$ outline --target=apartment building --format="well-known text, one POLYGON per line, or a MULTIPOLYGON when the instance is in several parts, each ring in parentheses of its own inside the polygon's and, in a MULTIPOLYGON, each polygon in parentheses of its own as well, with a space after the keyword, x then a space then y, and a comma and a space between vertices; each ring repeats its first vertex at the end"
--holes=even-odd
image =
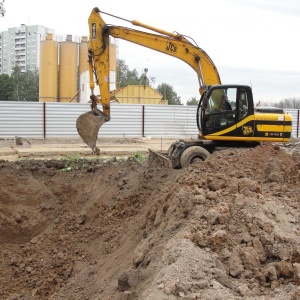
POLYGON ((31 70, 39 69, 40 59, 40 42, 46 38, 46 34, 50 33, 54 34, 56 32, 54 30, 38 25, 28 25, 22 24, 18 27, 10 28, 6 31, 0 32, 0 74, 6 74, 11 75, 14 67, 18 65, 23 73, 24 72, 31 70))

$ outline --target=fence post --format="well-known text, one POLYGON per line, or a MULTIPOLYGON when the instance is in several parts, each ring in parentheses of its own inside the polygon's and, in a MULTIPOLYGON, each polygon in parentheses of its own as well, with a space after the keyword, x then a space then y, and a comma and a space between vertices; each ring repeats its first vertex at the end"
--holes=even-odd
POLYGON ((142 137, 145 137, 145 105, 143 105, 142 108, 142 137))
POLYGON ((298 108, 297 121, 297 139, 299 136, 299 114, 300 110, 298 108))
POLYGON ((46 139, 46 102, 43 102, 43 125, 44 135, 44 139, 46 139))

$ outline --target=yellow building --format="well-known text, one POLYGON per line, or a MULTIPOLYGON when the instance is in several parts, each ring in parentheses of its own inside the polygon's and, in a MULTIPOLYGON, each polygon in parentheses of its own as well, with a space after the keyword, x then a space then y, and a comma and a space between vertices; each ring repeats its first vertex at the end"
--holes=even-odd
POLYGON ((146 86, 142 85, 129 85, 111 92, 111 101, 115 100, 117 102, 121 104, 158 104, 167 105, 169 101, 165 100, 162 100, 163 96, 158 92, 151 87, 147 85, 146 86))

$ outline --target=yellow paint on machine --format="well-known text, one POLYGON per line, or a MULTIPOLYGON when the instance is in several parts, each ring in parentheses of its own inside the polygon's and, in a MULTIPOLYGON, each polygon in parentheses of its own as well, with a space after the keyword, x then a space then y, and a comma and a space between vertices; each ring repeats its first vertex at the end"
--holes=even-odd
MULTIPOLYGON (((288 142, 290 138, 278 137, 270 136, 269 133, 292 133, 292 125, 283 125, 283 122, 292 122, 292 117, 288 114, 255 114, 247 117, 235 125, 213 134, 206 135, 204 139, 211 140, 228 141, 232 141, 233 136, 228 136, 228 134, 238 128, 243 127, 255 129, 250 126, 246 126, 249 122, 253 122, 262 121, 271 121, 278 122, 278 124, 257 124, 255 131, 258 132, 266 132, 266 135, 264 137, 260 136, 253 136, 253 130, 250 134, 243 136, 234 136, 234 140, 239 141, 259 141, 288 142)), ((248 130, 249 134, 251 132, 248 130)))
POLYGON ((292 126, 279 125, 273 124, 258 124, 256 127, 257 131, 260 132, 291 132, 292 130, 292 126))
POLYGON ((209 140, 222 141, 233 141, 233 137, 234 139, 234 141, 259 142, 257 141, 266 142, 287 142, 291 139, 290 138, 276 137, 257 137, 247 136, 243 137, 235 136, 221 136, 207 135, 206 134, 205 139, 209 140))

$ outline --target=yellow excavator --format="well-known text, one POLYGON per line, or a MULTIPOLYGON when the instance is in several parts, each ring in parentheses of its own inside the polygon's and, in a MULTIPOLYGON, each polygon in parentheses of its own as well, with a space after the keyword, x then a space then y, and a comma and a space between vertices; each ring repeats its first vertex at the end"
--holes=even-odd
POLYGON ((197 160, 204 160, 216 149, 226 147, 250 147, 255 146, 261 142, 288 142, 291 136, 292 128, 292 117, 279 108, 261 107, 255 107, 251 87, 246 85, 229 84, 223 85, 216 67, 211 59, 204 50, 199 47, 194 40, 187 36, 176 32, 172 33, 140 22, 135 20, 131 21, 103 12, 98 8, 94 8, 88 20, 90 33, 90 41, 88 53, 91 96, 91 111, 79 116, 76 124, 78 132, 84 142, 97 154, 101 153, 96 144, 101 125, 110 120, 109 58, 109 36, 119 38, 177 58, 188 64, 197 74, 199 85, 200 99, 197 110, 196 119, 199 132, 199 139, 189 141, 179 140, 170 145, 167 156, 155 153, 149 149, 151 155, 157 156, 174 168, 186 167, 197 160), (123 20, 152 32, 139 31, 131 28, 113 25, 106 25, 100 14, 106 14, 123 20), (100 97, 94 95, 95 82, 100 86, 100 97), (102 110, 98 110, 98 104, 102 105, 102 110))

